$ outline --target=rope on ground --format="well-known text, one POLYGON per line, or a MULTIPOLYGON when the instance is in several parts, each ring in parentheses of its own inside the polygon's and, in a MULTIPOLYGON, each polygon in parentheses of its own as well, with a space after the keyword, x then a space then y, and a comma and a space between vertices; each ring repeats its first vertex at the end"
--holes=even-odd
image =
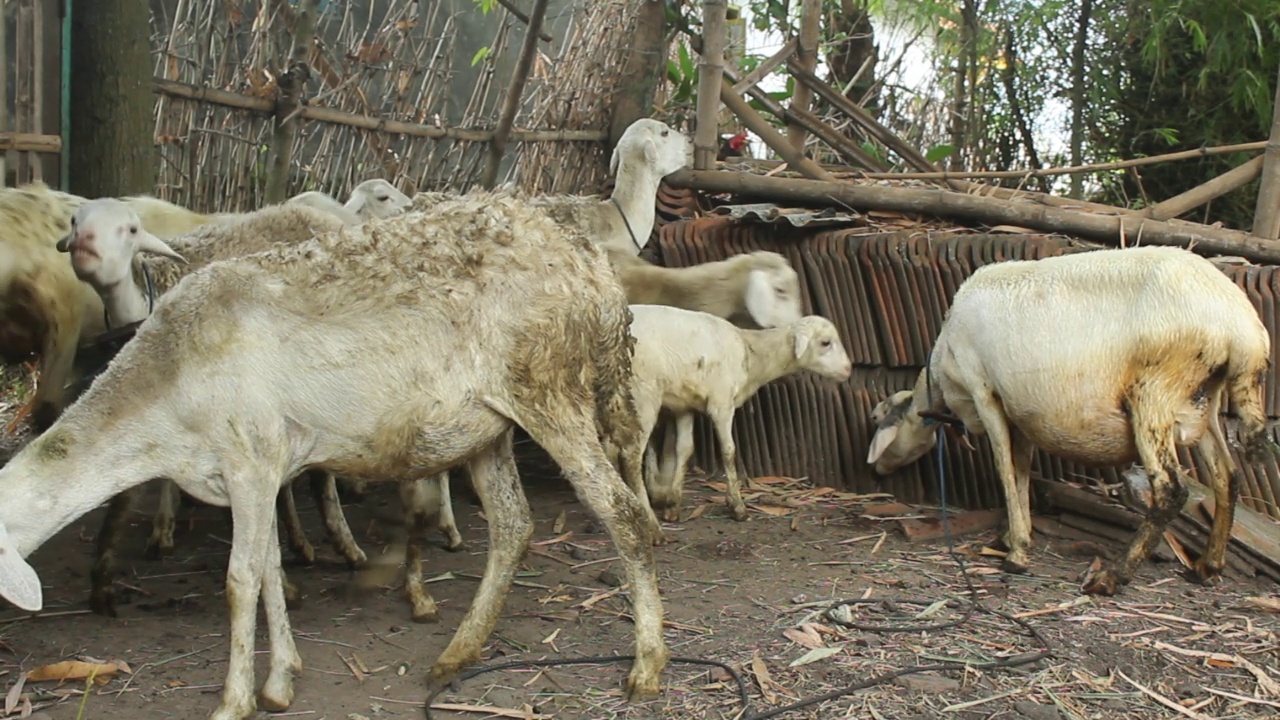
MULTIPOLYGON (((944 426, 940 423, 937 430, 936 456, 942 527, 948 555, 956 562, 964 579, 969 598, 967 608, 958 619, 929 624, 901 625, 874 625, 854 622, 836 617, 834 613, 841 607, 890 602, 898 604, 932 606, 938 601, 907 598, 844 599, 833 602, 823 612, 833 624, 870 632, 932 632, 965 624, 977 611, 997 616, 1021 628, 1040 645, 1040 649, 985 662, 954 661, 904 667, 864 679, 851 685, 826 693, 809 697, 788 705, 753 713, 746 684, 740 674, 727 664, 718 661, 692 658, 670 658, 668 663, 715 666, 724 670, 736 682, 742 709, 737 720, 765 720, 831 700, 911 674, 952 670, 962 667, 978 669, 1007 669, 1032 663, 1053 656, 1050 644, 1028 621, 984 606, 981 602, 962 556, 956 552, 950 530, 943 457, 945 442, 944 426)), ((432 720, 431 704, 436 697, 447 690, 457 691, 462 682, 483 674, 506 669, 623 662, 636 660, 634 654, 576 658, 515 661, 478 667, 461 675, 451 683, 435 690, 425 700, 424 709, 427 720, 432 720)), ((951 600, 946 607, 955 607, 959 601, 951 600)))

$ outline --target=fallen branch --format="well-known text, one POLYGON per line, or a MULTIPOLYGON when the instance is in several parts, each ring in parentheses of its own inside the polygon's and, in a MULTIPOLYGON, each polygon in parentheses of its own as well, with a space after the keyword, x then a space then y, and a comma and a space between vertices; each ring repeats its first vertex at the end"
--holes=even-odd
POLYGON ((1262 172, 1265 156, 1259 156, 1207 182, 1147 208, 1137 214, 1160 220, 1176 217, 1190 210, 1203 205, 1256 179, 1262 172))
POLYGON ((1206 255, 1236 255, 1254 262, 1280 264, 1280 244, 1251 236, 1243 232, 1183 222, 1154 220, 1130 215, 1108 216, 941 190, 855 185, 851 183, 757 176, 748 173, 717 171, 681 171, 665 178, 672 187, 764 197, 774 200, 867 210, 895 211, 966 220, 994 225, 1007 224, 1053 233, 1062 233, 1109 244, 1152 244, 1189 248, 1206 255))
POLYGON ((1120 670, 1116 670, 1117 674, 1131 685, 1160 704, 1179 713, 1196 720, 1215 720, 1209 716, 1190 710, 1144 686, 1131 679, 1120 670))

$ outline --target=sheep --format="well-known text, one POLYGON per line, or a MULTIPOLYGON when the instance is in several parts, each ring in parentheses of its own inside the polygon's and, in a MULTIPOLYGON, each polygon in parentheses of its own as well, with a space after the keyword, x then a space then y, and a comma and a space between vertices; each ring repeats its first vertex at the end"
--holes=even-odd
POLYGON ((981 267, 958 289, 930 356, 912 391, 900 392, 877 405, 872 418, 879 423, 866 460, 883 476, 921 457, 935 444, 935 429, 920 413, 952 411, 970 432, 988 436, 1003 488, 1008 513, 1007 554, 1002 563, 1005 572, 1026 573, 1030 546, 1030 467, 1036 447, 1075 462, 1104 466, 1141 462, 1150 478, 1153 502, 1122 559, 1083 579, 1082 592, 1111 596, 1127 583, 1187 499, 1175 447, 1198 444, 1211 472, 1217 510, 1206 551, 1192 569, 1199 581, 1215 582, 1222 568, 1240 482, 1218 417, 1228 396, 1238 409, 1241 439, 1251 457, 1267 448, 1261 390, 1269 365, 1270 337, 1246 295, 1210 262, 1188 251, 1168 246, 1090 251, 1033 261, 1008 261, 981 267))
POLYGON ((693 450, 693 411, 709 414, 718 436, 727 481, 726 500, 734 520, 747 520, 747 510, 741 497, 732 427, 734 412, 767 383, 805 369, 835 380, 847 380, 853 367, 832 322, 819 316, 808 316, 776 328, 757 330, 743 329, 709 313, 661 305, 633 304, 630 331, 635 340, 632 391, 639 421, 641 448, 648 440, 661 409, 675 414, 676 443, 666 445, 662 476, 631 486, 640 498, 665 511, 665 520, 674 521, 678 518, 684 479, 684 469, 693 450))
POLYGON ((602 246, 633 256, 638 255, 649 240, 655 222, 657 192, 662 178, 689 165, 693 145, 687 136, 657 120, 641 118, 630 125, 620 138, 611 156, 610 173, 616 173, 615 186, 610 199, 602 201, 590 196, 538 196, 531 203, 544 209, 561 224, 574 226, 602 246))
POLYGON ((260 694, 264 708, 283 711, 293 700, 292 678, 301 666, 284 603, 280 551, 270 499, 299 470, 316 467, 375 480, 398 479, 406 467, 426 474, 466 461, 489 521, 490 553, 472 605, 427 678, 434 688, 453 679, 464 665, 480 659, 533 528, 512 453, 512 430, 518 423, 556 460, 582 500, 607 527, 622 559, 634 606, 636 657, 626 684, 629 699, 655 697, 668 658, 649 527, 641 503, 610 462, 620 458, 630 482, 640 470, 618 451, 634 445, 639 431, 631 395, 630 313, 605 256, 580 233, 564 229, 529 204, 495 193, 474 193, 434 209, 316 235, 310 242, 210 264, 182 279, 158 304, 112 363, 45 433, 28 444, 0 472, 0 595, 29 612, 44 606, 38 574, 24 559, 59 530, 103 501, 151 477, 169 477, 202 501, 230 506, 235 523, 226 592, 230 606, 230 657, 222 696, 212 720, 239 720, 253 713, 255 607, 262 596, 270 644, 268 674, 260 694))
POLYGON ((372 218, 386 218, 408 210, 414 201, 387 181, 382 179, 371 179, 361 183, 354 188, 349 199, 344 205, 325 193, 317 191, 304 192, 289 199, 286 203, 303 204, 327 211, 339 216, 348 224, 356 224, 372 218))
POLYGON ((654 265, 640 258, 610 248, 609 255, 630 304, 664 305, 705 312, 728 320, 739 326, 763 328, 776 327, 797 322, 802 314, 798 276, 786 258, 775 252, 761 251, 739 254, 724 260, 680 268, 668 268, 654 265))
MULTIPOLYGON (((342 222, 328 213, 299 206, 271 207, 218 223, 212 223, 170 240, 172 247, 147 232, 129 206, 110 199, 98 199, 81 204, 72 215, 69 233, 54 245, 57 251, 70 253, 73 273, 102 297, 107 324, 116 328, 140 322, 147 317, 156 295, 164 293, 189 272, 214 260, 246 254, 279 243, 294 244, 310 239, 316 231, 332 231, 342 222), (137 257, 143 250, 158 257, 137 257)), ((99 614, 114 616, 114 552, 127 515, 141 486, 112 500, 98 537, 89 607, 99 614)), ((367 559, 352 537, 338 502, 332 476, 326 473, 310 473, 312 490, 336 550, 355 567, 367 559)), ((171 480, 160 479, 160 499, 148 545, 149 552, 162 556, 172 551, 177 497, 171 480)), ((290 485, 283 488, 277 500, 292 550, 307 562, 314 562, 314 552, 300 524, 290 485)))

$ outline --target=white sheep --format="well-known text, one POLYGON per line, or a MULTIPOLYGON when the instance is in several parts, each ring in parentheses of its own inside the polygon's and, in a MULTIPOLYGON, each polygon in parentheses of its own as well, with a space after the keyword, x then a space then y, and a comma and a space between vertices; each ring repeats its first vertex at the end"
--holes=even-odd
POLYGON ((1211 471, 1217 509, 1207 549, 1193 568, 1201 580, 1212 581, 1221 571, 1239 483, 1219 418, 1227 396, 1238 408, 1242 440, 1252 454, 1265 448, 1265 415, 1261 406, 1262 386, 1269 363, 1270 337, 1245 293, 1210 262, 1178 247, 1139 247, 1072 254, 1035 261, 1008 261, 981 267, 958 289, 929 359, 912 391, 898 393, 875 408, 878 425, 867 459, 881 476, 918 459, 935 444, 936 427, 918 413, 952 411, 969 431, 989 437, 1008 509, 1006 572, 1026 572, 1030 546, 1030 468, 1036 447, 1076 462, 1105 466, 1141 461, 1151 481, 1153 504, 1123 558, 1084 581, 1084 593, 1112 595, 1127 583, 1186 499, 1175 447, 1197 444, 1211 471))
MULTIPOLYGON (((107 325, 118 328, 141 322, 148 316, 156 298, 174 286, 183 276, 213 261, 262 251, 276 244, 296 244, 311 239, 316 232, 334 231, 342 222, 329 213, 299 206, 274 206, 207 225, 171 239, 169 245, 149 233, 129 206, 113 199, 97 199, 78 206, 72 216, 68 234, 55 245, 57 251, 70 253, 73 274, 101 295, 107 325), (141 257, 144 251, 157 257, 141 257)), ((103 615, 114 616, 114 551, 140 487, 113 499, 98 537, 90 598, 91 609, 103 615)), ((353 567, 364 563, 366 556, 356 543, 342 513, 332 475, 310 470, 312 491, 335 548, 353 567)), ((172 481, 161 477, 159 503, 147 549, 157 556, 172 552, 177 498, 172 481)), ((284 486, 277 500, 292 550, 306 562, 313 562, 315 555, 298 518, 291 485, 284 486)))
MULTIPOLYGON (((636 340, 632 390, 639 420, 641 447, 648 441, 661 409, 673 413, 677 441, 664 447, 663 476, 646 478, 649 503, 666 510, 665 517, 672 522, 678 517, 686 465, 693 451, 693 411, 705 413, 711 418, 720 443, 722 463, 727 479, 726 501, 734 519, 741 521, 748 517, 741 495, 732 428, 734 413, 765 384, 805 369, 840 381, 848 378, 853 368, 833 324, 822 316, 808 316, 776 328, 757 330, 742 329, 721 318, 707 313, 660 305, 630 305, 634 318, 629 329, 636 340)), ((641 499, 646 498, 646 486, 632 486, 641 499)))
POLYGON ((709 313, 744 327, 770 328, 797 322, 803 314, 797 273, 784 256, 774 252, 760 251, 738 254, 724 260, 677 268, 657 266, 633 255, 610 249, 609 255, 630 304, 665 305, 709 313))
POLYGON ((543 208, 560 223, 575 226, 593 241, 607 248, 634 256, 639 254, 648 241, 655 223, 657 194, 662 178, 689 165, 693 145, 687 136, 657 120, 641 118, 630 125, 620 138, 611 156, 610 173, 616 173, 613 193, 608 201, 589 196, 539 196, 530 202, 543 208))
MULTIPOLYGON (((226 593, 230 607, 230 658, 221 700, 212 720, 240 720, 254 713, 254 640, 258 598, 264 601, 269 642, 269 672, 260 694, 264 708, 283 711, 293 700, 293 677, 301 668, 284 601, 281 561, 272 500, 283 483, 308 466, 375 480, 399 479, 407 469, 426 474, 466 461, 489 522, 489 560, 471 607, 429 675, 436 687, 479 658, 534 528, 512 453, 512 429, 518 424, 553 457, 582 500, 608 528, 623 564, 634 609, 637 658, 627 681, 627 696, 638 699, 656 696, 667 656, 651 541, 642 506, 609 460, 635 443, 638 430, 631 394, 629 310, 604 255, 581 234, 567 231, 527 204, 495 193, 474 193, 434 209, 317 235, 311 242, 215 263, 187 276, 163 297, 108 368, 58 420, 0 470, 0 594, 28 612, 41 610, 44 598, 37 573, 24 559, 55 533, 106 499, 153 477, 168 477, 202 501, 231 507, 234 526, 226 593)), ((630 480, 639 474, 638 463, 624 463, 630 480)))
POLYGON ((390 217, 402 213, 411 207, 413 200, 387 181, 382 179, 371 179, 361 183, 354 188, 347 202, 342 204, 327 194, 319 191, 307 191, 293 197, 285 202, 308 205, 337 215, 348 224, 357 224, 369 219, 390 217))

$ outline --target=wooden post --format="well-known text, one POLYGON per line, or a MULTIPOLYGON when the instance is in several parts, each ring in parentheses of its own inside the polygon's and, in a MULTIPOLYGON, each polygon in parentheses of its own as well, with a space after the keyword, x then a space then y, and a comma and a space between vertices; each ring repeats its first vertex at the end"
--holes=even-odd
MULTIPOLYGON (((266 185, 264 189, 264 204, 276 204, 285 201, 297 125, 302 121, 297 112, 306 83, 310 76, 309 60, 314 37, 318 0, 301 0, 296 11, 297 21, 292 34, 292 43, 286 70, 278 75, 274 126, 270 148, 266 185)), ((275 0, 274 4, 277 18, 284 22, 278 7, 287 4, 286 0, 275 0)))
POLYGON ((726 4, 724 0, 703 0, 703 46, 700 52, 697 109, 697 121, 694 138, 694 168, 707 169, 714 167, 719 147, 718 119, 722 91, 724 50, 726 42, 726 4))
MULTIPOLYGON (((801 6, 799 41, 796 64, 811 73, 816 70, 822 5, 822 0, 803 0, 801 6)), ((807 86, 796 82, 790 102, 791 107, 806 112, 812 110, 813 91, 807 86)), ((806 131, 804 125, 793 124, 788 127, 788 139, 797 152, 804 153, 805 149, 806 131)))
POLYGON ((793 168, 813 180, 833 181, 836 179, 815 162, 796 151, 783 135, 779 132, 734 91, 732 85, 726 80, 722 78, 720 99, 750 130, 760 136, 765 143, 776 152, 793 168))
MULTIPOLYGON (((5 64, 5 69, 0 72, 0 134, 8 130, 8 89, 7 84, 8 74, 7 23, 4 19, 2 2, 0 2, 0 63, 5 64)), ((7 158, 8 154, 7 150, 0 149, 0 187, 8 186, 7 173, 7 158)))
POLYGON ((651 116, 655 92, 666 73, 665 47, 666 9, 664 0, 643 0, 637 11, 635 34, 630 38, 613 103, 609 131, 609 150, 615 146, 625 131, 636 121, 651 116))
POLYGON ((1262 174, 1262 180, 1258 195, 1252 234, 1265 239, 1277 239, 1280 235, 1280 72, 1278 72, 1271 131, 1265 155, 1266 159, 1262 174))
POLYGON ((512 79, 503 103, 499 120, 490 144, 485 168, 479 182, 483 188, 492 189, 495 185, 499 167, 523 93, 537 47, 548 0, 535 0, 530 16, 520 54, 512 79))

